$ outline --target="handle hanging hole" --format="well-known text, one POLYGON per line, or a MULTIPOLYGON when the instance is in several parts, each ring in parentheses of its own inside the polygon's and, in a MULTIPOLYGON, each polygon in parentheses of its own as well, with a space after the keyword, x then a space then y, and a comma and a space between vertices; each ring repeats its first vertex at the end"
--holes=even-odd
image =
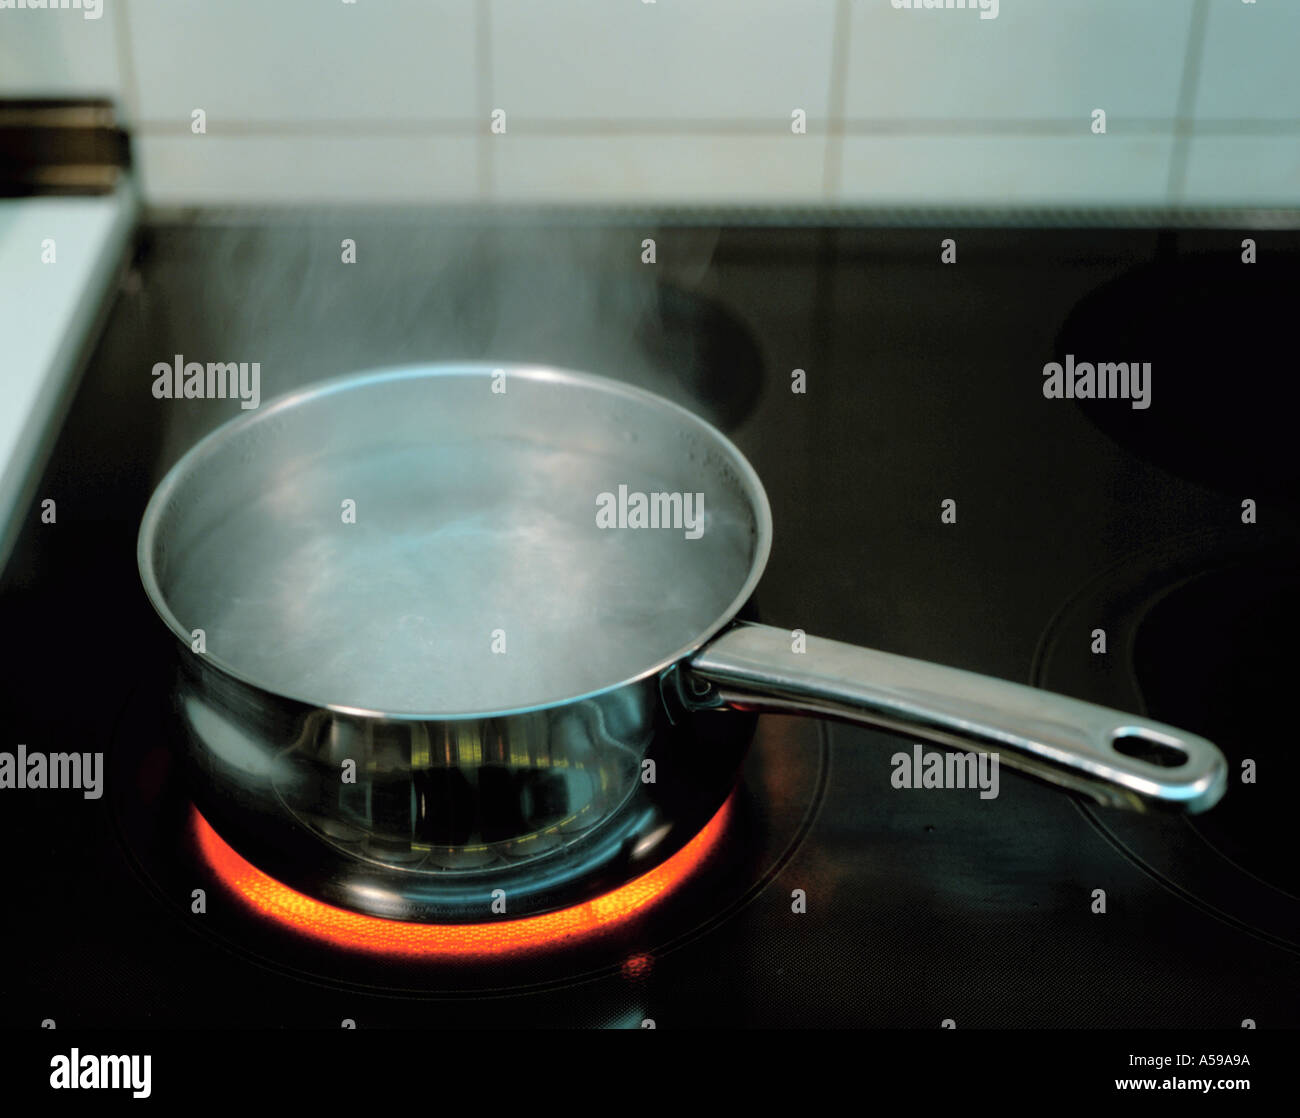
POLYGON ((1162 768, 1176 768, 1188 762, 1190 756, 1185 749, 1166 738, 1138 728, 1124 728, 1115 732, 1111 740, 1112 747, 1121 754, 1162 768))

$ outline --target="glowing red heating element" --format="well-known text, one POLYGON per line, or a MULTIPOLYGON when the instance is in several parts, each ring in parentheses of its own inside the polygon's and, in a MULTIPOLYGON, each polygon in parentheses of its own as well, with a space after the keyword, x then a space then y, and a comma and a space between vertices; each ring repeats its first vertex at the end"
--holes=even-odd
POLYGON ((581 943, 616 929, 666 897, 707 858, 726 828, 731 809, 730 797, 702 830, 688 844, 656 868, 613 891, 580 905, 531 917, 485 924, 429 925, 388 920, 340 909, 300 894, 263 873, 232 849, 195 809, 194 826, 199 849, 216 876, 252 910, 309 937, 352 950, 395 956, 453 960, 495 957, 581 943))

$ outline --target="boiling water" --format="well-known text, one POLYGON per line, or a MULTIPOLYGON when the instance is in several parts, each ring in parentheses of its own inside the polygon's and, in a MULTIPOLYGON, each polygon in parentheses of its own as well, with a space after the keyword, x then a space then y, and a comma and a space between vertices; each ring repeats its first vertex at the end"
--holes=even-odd
POLYGON ((630 468, 620 455, 565 452, 506 439, 457 444, 424 443, 333 455, 323 452, 276 467, 168 556, 162 591, 185 630, 204 629, 207 655, 271 691, 307 701, 388 712, 439 715, 510 711, 571 699, 632 678, 688 645, 727 609, 746 582, 754 558, 756 530, 748 504, 712 471, 673 462, 660 471, 630 468), (703 494, 703 533, 692 540, 684 526, 597 527, 598 495, 617 492, 622 484, 632 493, 689 492, 703 494))

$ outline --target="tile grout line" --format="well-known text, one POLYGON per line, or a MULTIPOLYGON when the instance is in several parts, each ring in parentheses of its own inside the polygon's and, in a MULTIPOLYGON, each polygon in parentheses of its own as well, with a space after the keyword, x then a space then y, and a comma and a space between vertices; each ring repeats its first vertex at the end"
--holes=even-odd
POLYGON ((1173 205, 1180 204, 1185 196, 1187 171, 1192 137, 1194 133, 1194 114, 1208 21, 1208 0, 1196 0, 1191 23, 1174 124, 1174 141, 1171 153, 1167 189, 1167 202, 1173 205))
POLYGON ((120 0, 119 18, 114 21, 115 33, 115 47, 122 85, 122 97, 127 126, 132 130, 136 127, 140 114, 138 84, 135 70, 133 53, 130 46, 129 21, 129 0, 120 0))
POLYGON ((851 29, 850 0, 838 0, 832 31, 831 54, 831 68, 828 113, 827 145, 824 158, 823 193, 827 201, 833 201, 841 189, 842 167, 842 148, 844 140, 843 120, 847 81, 848 52, 851 29))
POLYGON ((476 80, 476 98, 478 111, 476 160, 479 198, 483 201, 489 201, 492 195, 495 165, 493 152, 490 143, 492 135, 487 125, 491 108, 492 93, 491 0, 482 0, 475 7, 475 52, 477 69, 476 80))
MULTIPOLYGON (((1070 119, 912 120, 860 118, 830 122, 825 129, 810 129, 813 137, 867 136, 906 139, 1049 137, 1067 139, 1078 137, 1077 121, 1070 119)), ((518 134, 531 139, 559 138, 631 138, 653 136, 681 139, 720 137, 762 139, 781 134, 786 124, 741 120, 677 120, 526 120, 518 134)), ((465 139, 484 134, 483 121, 478 118, 433 118, 404 121, 358 118, 323 120, 289 119, 228 121, 222 126, 225 135, 246 137, 323 136, 334 138, 408 137, 455 134, 465 139)), ((1300 131, 1300 118, 1264 119, 1223 118, 1181 123, 1175 118, 1130 118, 1124 123, 1132 130, 1112 133, 1120 138, 1230 135, 1251 134, 1270 136, 1293 135, 1300 131)), ((135 131, 159 137, 188 135, 188 124, 170 118, 138 121, 135 131)))

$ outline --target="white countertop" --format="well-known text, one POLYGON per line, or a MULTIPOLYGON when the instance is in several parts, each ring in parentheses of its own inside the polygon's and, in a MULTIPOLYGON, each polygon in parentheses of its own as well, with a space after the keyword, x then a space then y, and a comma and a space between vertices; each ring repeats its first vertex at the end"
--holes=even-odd
POLYGON ((136 212, 134 188, 128 183, 109 196, 77 197, 0 198, 0 570, 4 566, 29 504, 69 401, 92 330, 117 275, 136 212), (53 242, 54 263, 44 262, 48 240, 53 242))

